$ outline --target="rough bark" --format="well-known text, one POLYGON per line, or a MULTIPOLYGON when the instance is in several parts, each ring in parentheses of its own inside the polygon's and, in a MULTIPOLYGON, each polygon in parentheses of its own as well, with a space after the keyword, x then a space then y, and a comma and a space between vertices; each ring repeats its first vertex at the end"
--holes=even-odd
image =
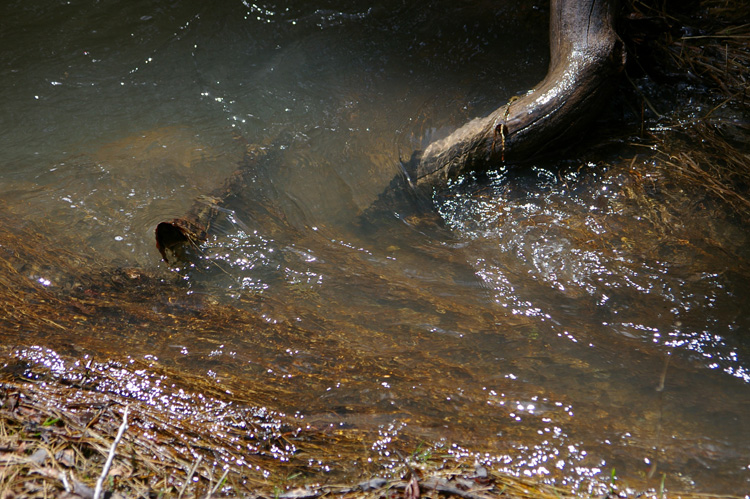
POLYGON ((410 182, 418 186, 444 186, 448 180, 466 172, 510 161, 518 161, 571 139, 598 111, 598 105, 608 94, 614 79, 624 66, 625 52, 613 26, 618 0, 552 0, 550 15, 550 65, 545 79, 534 88, 522 96, 513 98, 486 117, 474 119, 444 139, 432 143, 422 152, 415 153, 409 164, 405 165, 410 182))

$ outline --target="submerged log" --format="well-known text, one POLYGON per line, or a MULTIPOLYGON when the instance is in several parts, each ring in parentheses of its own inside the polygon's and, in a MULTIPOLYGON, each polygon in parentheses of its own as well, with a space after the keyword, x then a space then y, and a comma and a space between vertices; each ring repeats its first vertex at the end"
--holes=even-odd
POLYGON ((520 161, 572 139, 598 111, 598 106, 609 94, 614 80, 624 67, 625 59, 624 47, 613 27, 618 0, 552 0, 550 16, 550 65, 545 79, 526 94, 513 98, 486 117, 472 120, 445 138, 432 143, 423 151, 416 151, 408 164, 404 166, 411 185, 437 187, 444 186, 447 181, 464 173, 511 161, 520 161))
POLYGON ((187 261, 189 257, 188 252, 207 240, 212 224, 222 212, 231 211, 224 207, 232 197, 248 188, 248 182, 251 182, 257 165, 261 158, 265 157, 269 149, 265 147, 257 146, 247 149, 245 157, 236 171, 227 178, 221 186, 206 196, 198 197, 188 212, 182 217, 159 223, 155 229, 156 245, 164 261, 172 265, 187 261))

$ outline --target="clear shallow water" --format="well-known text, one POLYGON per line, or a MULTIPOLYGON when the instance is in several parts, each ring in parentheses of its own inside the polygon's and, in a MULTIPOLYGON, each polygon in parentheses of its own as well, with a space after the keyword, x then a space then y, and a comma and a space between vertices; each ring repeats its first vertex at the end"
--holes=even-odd
MULTIPOLYGON (((634 481, 656 485, 664 472, 671 487, 733 492, 750 479, 749 401, 746 226, 694 193, 661 183, 656 162, 641 151, 618 147, 591 158, 544 161, 518 172, 496 171, 480 179, 464 178, 429 200, 405 192, 403 202, 365 213, 398 170, 398 159, 539 80, 546 69, 546 8, 508 1, 498 4, 407 6, 394 2, 370 6, 345 3, 266 5, 237 2, 219 7, 184 2, 157 10, 141 2, 0 7, 2 116, 2 191, 8 217, 18 228, 45 232, 45 249, 73 240, 66 250, 95 260, 93 276, 103 268, 137 269, 175 283, 165 298, 163 287, 142 302, 144 309, 176 317, 174 326, 128 317, 118 308, 89 320, 113 325, 107 337, 87 338, 85 328, 54 336, 9 328, 2 333, 12 345, 65 349, 70 342, 94 357, 155 362, 186 375, 213 378, 246 403, 305 417, 314 424, 372 431, 370 450, 385 456, 398 435, 409 435, 463 456, 476 454, 491 466, 585 488, 588 476, 608 479, 611 468, 634 481), (240 164, 246 144, 270 149, 247 190, 235 196, 194 267, 170 271, 161 261, 152 237, 155 224, 184 214, 197 196, 210 192, 240 164), (258 317, 268 331, 230 322, 207 326, 201 335, 179 325, 208 314, 205 303, 244 309, 258 317)), ((21 268, 30 280, 53 292, 79 289, 65 269, 54 266, 21 268)), ((81 291, 97 299, 95 284, 81 291)))

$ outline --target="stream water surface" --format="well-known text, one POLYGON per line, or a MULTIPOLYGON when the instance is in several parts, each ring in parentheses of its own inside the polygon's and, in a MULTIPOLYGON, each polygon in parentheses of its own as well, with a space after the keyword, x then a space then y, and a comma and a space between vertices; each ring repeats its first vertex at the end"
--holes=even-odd
MULTIPOLYGON (((179 2, 4 1, 0 7, 0 180, 5 223, 14 234, 41 234, 32 259, 4 240, 2 248, 13 263, 0 271, 19 275, 39 292, 78 297, 67 328, 48 330, 6 318, 0 337, 28 362, 51 363, 58 352, 102 362, 135 360, 190 377, 212 380, 237 402, 295 416, 311 427, 362 432, 363 456, 388 457, 400 436, 519 476, 531 476, 586 491, 608 481, 612 470, 634 483, 690 490, 735 493, 750 490, 750 299, 747 224, 687 187, 664 185, 652 150, 619 144, 514 168, 498 167, 484 176, 461 178, 431 197, 406 190, 400 201, 385 205, 375 200, 400 170, 399 159, 538 82, 546 71, 548 4, 522 1, 346 2, 179 2), (243 192, 236 193, 195 262, 173 270, 162 262, 152 234, 157 223, 184 215, 197 197, 211 192, 242 163, 246 148, 267 149, 243 192), (159 287, 139 287, 137 305, 160 321, 97 302, 97 276, 109 273, 153 276, 159 287), (259 319, 251 324, 219 316, 200 330, 179 326, 204 319, 212 308, 241 310, 259 319), (73 256, 57 265, 60 252, 73 256)), ((362 472, 359 460, 325 464, 352 478, 362 472)), ((146 400, 148 390, 123 377, 120 392, 146 400)))

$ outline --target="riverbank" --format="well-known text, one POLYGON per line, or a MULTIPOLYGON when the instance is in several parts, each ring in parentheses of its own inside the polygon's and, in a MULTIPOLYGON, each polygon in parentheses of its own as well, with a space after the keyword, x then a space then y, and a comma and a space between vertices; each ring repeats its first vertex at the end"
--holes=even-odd
MULTIPOLYGON (((208 432, 202 428, 161 420, 170 416, 153 414, 140 403, 124 405, 110 396, 96 393, 84 394, 80 387, 62 386, 46 381, 33 383, 0 382, 0 497, 58 497, 91 499, 97 497, 123 498, 136 497, 245 497, 298 499, 324 497, 333 498, 405 498, 432 497, 478 499, 502 498, 513 499, 559 499, 577 497, 706 499, 710 498, 739 499, 743 496, 719 496, 674 492, 666 488, 664 479, 658 488, 645 491, 631 487, 614 474, 605 491, 576 492, 544 484, 539 479, 514 477, 466 460, 462 461, 435 449, 417 447, 409 454, 402 454, 386 473, 366 475, 356 483, 310 480, 298 466, 290 466, 284 479, 279 479, 278 470, 266 480, 248 476, 245 466, 222 467, 212 460, 212 453, 223 453, 233 447, 234 436, 208 432), (96 493, 99 481, 103 492, 96 493)), ((341 446, 345 454, 351 453, 354 442, 321 433, 319 442, 303 442, 291 432, 278 434, 277 444, 299 445, 301 450, 315 454, 313 446, 341 446)))

